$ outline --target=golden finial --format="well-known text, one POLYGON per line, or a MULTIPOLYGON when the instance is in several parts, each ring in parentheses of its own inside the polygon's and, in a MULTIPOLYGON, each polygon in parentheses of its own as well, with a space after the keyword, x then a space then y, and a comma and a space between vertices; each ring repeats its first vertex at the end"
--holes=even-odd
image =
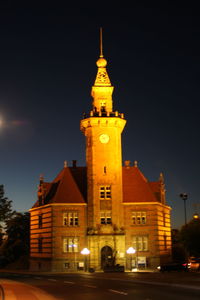
POLYGON ((134 163, 134 167, 138 167, 138 161, 135 160, 134 163))
POLYGON ((64 164, 64 168, 67 168, 67 161, 65 159, 64 164))
POLYGON ((102 27, 100 27, 100 58, 104 57, 103 56, 103 46, 102 33, 102 27))
POLYGON ((164 181, 164 177, 162 172, 161 172, 159 177, 159 181, 163 183, 164 181))

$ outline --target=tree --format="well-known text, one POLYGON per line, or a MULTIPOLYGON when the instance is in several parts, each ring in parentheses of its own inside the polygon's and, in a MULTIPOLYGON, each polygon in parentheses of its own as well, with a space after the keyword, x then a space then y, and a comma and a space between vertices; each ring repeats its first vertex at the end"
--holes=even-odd
POLYGON ((8 221, 15 213, 16 212, 12 210, 12 200, 10 200, 6 197, 4 195, 4 186, 2 185, 0 185, 0 246, 2 245, 5 232, 5 225, 6 221, 8 221))
POLYGON ((15 211, 12 210, 12 200, 10 200, 6 197, 4 195, 4 186, 2 185, 0 185, 0 224, 1 222, 5 222, 9 219, 14 215, 15 211))
POLYGON ((7 258, 9 262, 11 262, 15 261, 22 256, 30 254, 29 253, 29 227, 30 217, 28 212, 24 212, 26 213, 15 213, 15 216, 7 221, 6 224, 6 228, 7 238, 3 251, 3 255, 7 258))
POLYGON ((181 239, 180 232, 178 229, 172 229, 171 235, 172 239, 172 260, 176 262, 184 262, 187 258, 187 254, 185 248, 181 239))
POLYGON ((191 256, 200 257, 200 219, 193 219, 187 224, 182 227, 180 233, 180 237, 183 244, 189 256, 191 256))

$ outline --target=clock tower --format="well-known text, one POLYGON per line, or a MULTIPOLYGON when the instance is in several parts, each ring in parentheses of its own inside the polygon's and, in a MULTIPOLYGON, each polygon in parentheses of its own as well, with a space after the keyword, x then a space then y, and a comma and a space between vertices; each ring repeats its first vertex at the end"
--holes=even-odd
POLYGON ((113 104, 112 95, 114 87, 112 86, 106 69, 107 63, 106 59, 103 57, 102 44, 102 35, 100 31, 100 56, 96 63, 98 68, 96 77, 93 87, 92 85, 91 95, 93 99, 92 104, 92 109, 87 117, 86 114, 81 121, 81 130, 86 137, 86 152, 87 174, 87 184, 88 188, 87 192, 88 206, 88 228, 101 228, 101 233, 112 231, 113 227, 118 228, 123 227, 122 200, 122 161, 121 138, 121 134, 126 123, 123 114, 113 110, 113 104))
POLYGON ((64 167, 52 182, 46 182, 41 177, 38 193, 38 199, 30 210, 31 218, 30 265, 32 270, 57 271, 77 271, 89 268, 96 270, 132 270, 132 268, 147 268, 156 269, 158 265, 171 261, 171 238, 170 207, 166 205, 164 179, 162 173, 158 181, 149 181, 141 172, 136 161, 133 166, 129 160, 122 167, 122 156, 121 135, 126 123, 123 113, 114 110, 112 96, 114 88, 111 84, 106 68, 107 62, 103 55, 102 46, 102 35, 100 31, 100 55, 97 61, 97 73, 94 84, 91 89, 92 105, 90 112, 84 115, 80 123, 80 128, 86 138, 86 166, 77 166, 75 162, 70 166, 65 162, 64 167), (90 254, 84 256, 80 249, 89 248, 90 254), (135 255, 130 254, 130 248, 135 250, 135 255))

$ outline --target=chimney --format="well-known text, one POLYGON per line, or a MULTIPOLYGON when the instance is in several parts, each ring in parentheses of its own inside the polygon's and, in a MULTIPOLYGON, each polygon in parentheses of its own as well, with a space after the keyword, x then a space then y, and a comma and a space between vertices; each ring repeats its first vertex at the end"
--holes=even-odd
POLYGON ((126 160, 125 159, 124 164, 126 168, 130 168, 130 165, 131 161, 130 160, 126 160))
POLYGON ((77 160, 72 160, 72 167, 75 168, 77 167, 77 160))

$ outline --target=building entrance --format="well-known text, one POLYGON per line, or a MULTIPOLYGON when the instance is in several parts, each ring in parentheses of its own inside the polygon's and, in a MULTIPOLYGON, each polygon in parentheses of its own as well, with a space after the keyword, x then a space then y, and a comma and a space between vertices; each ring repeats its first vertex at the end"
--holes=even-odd
POLYGON ((104 246, 101 250, 101 268, 104 269, 106 267, 113 266, 115 262, 114 261, 113 252, 112 248, 108 246, 104 246))

